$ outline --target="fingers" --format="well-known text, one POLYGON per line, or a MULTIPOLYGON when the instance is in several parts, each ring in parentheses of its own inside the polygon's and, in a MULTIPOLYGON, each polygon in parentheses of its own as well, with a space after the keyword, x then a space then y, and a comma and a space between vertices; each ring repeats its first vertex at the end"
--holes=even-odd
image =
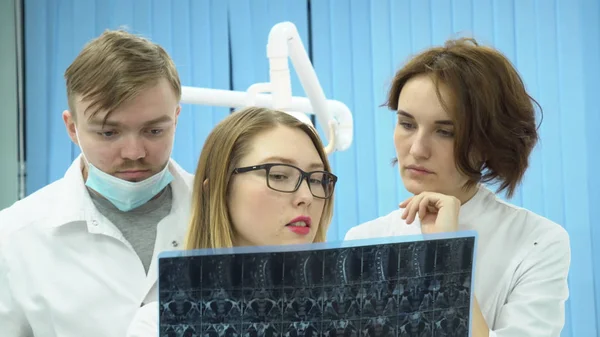
POLYGON ((411 208, 407 206, 409 205, 407 205, 404 210, 402 215, 401 218, 405 220, 407 219, 410 209, 411 208))
POLYGON ((406 219, 407 218, 410 207, 408 207, 408 206, 415 197, 416 196, 412 196, 407 199, 400 204, 399 203, 399 208, 405 208, 401 217, 402 219, 406 219))
MULTIPOLYGON (((411 202, 411 201, 415 199, 416 196, 414 196, 409 198, 400 204, 399 207, 404 208, 404 210, 401 217, 403 220, 407 220, 411 207, 410 208, 411 202)), ((409 222, 407 221, 406 221, 407 223, 409 222)))
POLYGON ((414 196, 406 200, 399 205, 400 207, 404 207, 404 211, 401 218, 405 220, 406 224, 412 224, 418 215, 418 216, 421 221, 428 213, 434 214, 438 212, 436 205, 438 198, 434 195, 424 193, 419 195, 414 196))
POLYGON ((429 201, 427 197, 424 197, 421 201, 418 206, 418 211, 419 219, 422 220, 426 214, 428 209, 428 205, 429 201))
POLYGON ((412 196, 410 197, 401 203, 399 204, 399 208, 405 208, 408 204, 414 197, 415 196, 412 196))
POLYGON ((425 198, 425 194, 423 194, 412 197, 406 206, 406 207, 402 216, 402 217, 408 225, 409 224, 413 223, 418 213, 421 217, 422 216, 419 212, 419 209, 421 204, 425 198))
POLYGON ((401 203, 400 207, 404 207, 402 218, 408 226, 412 224, 418 215, 421 223, 423 232, 431 233, 456 231, 458 228, 458 217, 460 210, 461 203, 457 198, 437 193, 429 192, 424 192, 407 199, 401 203))

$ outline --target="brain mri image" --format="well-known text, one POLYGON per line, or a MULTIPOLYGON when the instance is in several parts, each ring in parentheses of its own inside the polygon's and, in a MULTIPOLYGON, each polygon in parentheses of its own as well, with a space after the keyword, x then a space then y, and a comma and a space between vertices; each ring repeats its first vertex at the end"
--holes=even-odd
POLYGON ((311 251, 251 252, 224 254, 163 257, 159 258, 159 305, 160 326, 159 336, 181 337, 359 337, 363 336, 408 337, 468 337, 475 236, 454 238, 335 248, 316 249, 311 251))

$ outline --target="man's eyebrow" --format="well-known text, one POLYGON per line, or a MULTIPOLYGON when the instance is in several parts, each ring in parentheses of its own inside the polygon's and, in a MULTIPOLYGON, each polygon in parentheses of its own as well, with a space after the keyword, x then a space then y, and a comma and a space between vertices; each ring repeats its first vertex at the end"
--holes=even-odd
POLYGON ((173 120, 171 116, 167 115, 163 115, 163 116, 156 118, 145 123, 144 124, 145 126, 163 123, 170 122, 173 120))
POLYGON ((120 125, 120 123, 114 121, 108 120, 96 119, 92 119, 88 121, 89 124, 93 126, 98 126, 102 127, 107 126, 116 127, 120 125))
MULTIPOLYGON (((440 125, 454 126, 454 122, 451 120, 437 120, 433 123, 440 125)), ((397 114, 414 120, 415 119, 414 116, 407 112, 403 110, 399 110, 398 109, 397 114)))
MULTIPOLYGON (((105 121, 101 119, 93 119, 89 121, 89 124, 96 126, 104 126, 117 127, 122 125, 118 122, 113 120, 108 119, 105 121)), ((168 115, 164 115, 162 116, 146 122, 142 125, 144 126, 148 126, 163 123, 170 122, 172 121, 172 117, 168 115)))

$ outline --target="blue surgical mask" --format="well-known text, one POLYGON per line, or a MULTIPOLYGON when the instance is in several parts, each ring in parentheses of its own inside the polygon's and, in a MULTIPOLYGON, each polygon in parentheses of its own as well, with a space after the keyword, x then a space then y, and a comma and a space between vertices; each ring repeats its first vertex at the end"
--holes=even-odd
MULTIPOLYGON (((136 182, 132 182, 121 179, 106 173, 97 168, 88 161, 82 148, 81 144, 80 147, 83 157, 87 164, 88 170, 88 176, 85 185, 98 193, 108 200, 116 207, 120 210, 126 212, 141 206, 149 201, 165 188, 173 179, 173 177, 168 168, 168 163, 162 171, 142 181, 136 182)), ((76 132, 79 144, 81 143, 76 132)))

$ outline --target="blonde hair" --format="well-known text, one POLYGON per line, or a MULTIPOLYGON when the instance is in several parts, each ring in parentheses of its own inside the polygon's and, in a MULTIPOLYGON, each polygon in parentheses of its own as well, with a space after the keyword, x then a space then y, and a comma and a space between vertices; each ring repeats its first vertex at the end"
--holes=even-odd
MULTIPOLYGON (((301 129, 310 137, 324 165, 324 170, 330 172, 331 169, 321 141, 315 129, 309 125, 284 112, 263 108, 250 107, 232 114, 218 124, 207 138, 204 144, 195 174, 192 199, 192 211, 185 244, 186 249, 221 248, 233 248, 234 232, 227 204, 227 196, 231 177, 234 170, 242 158, 250 152, 252 139, 258 134, 272 129, 278 126, 284 126, 301 129)), ((325 204, 314 242, 324 242, 333 211, 333 196, 325 200, 325 204)))
POLYGON ((82 100, 91 101, 89 119, 102 110, 107 111, 104 120, 118 107, 132 99, 142 91, 157 84, 158 80, 165 79, 169 82, 179 102, 181 95, 181 86, 179 76, 173 61, 162 47, 142 37, 120 30, 113 31, 107 30, 100 36, 88 43, 65 72, 68 104, 74 119, 76 119, 75 102, 77 96, 81 96, 82 100))

